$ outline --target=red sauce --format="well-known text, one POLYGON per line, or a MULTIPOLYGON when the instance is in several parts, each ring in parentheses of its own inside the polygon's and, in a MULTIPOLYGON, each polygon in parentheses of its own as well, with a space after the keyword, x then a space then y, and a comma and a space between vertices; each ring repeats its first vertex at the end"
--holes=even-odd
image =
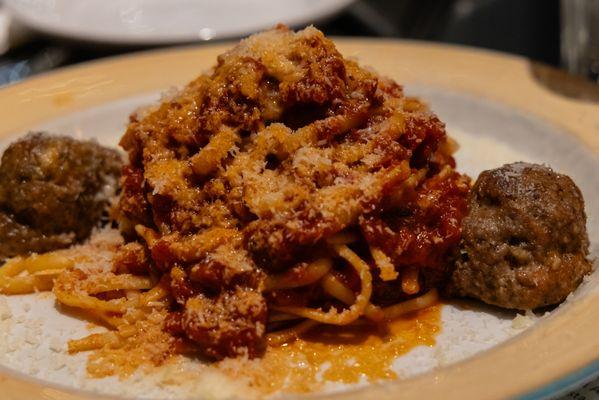
POLYGON ((402 209, 380 215, 370 215, 364 218, 361 224, 362 231, 368 242, 375 246, 380 247, 386 254, 394 259, 394 264, 401 267, 410 265, 422 268, 433 268, 442 269, 447 265, 446 260, 449 250, 459 242, 461 234, 460 223, 467 210, 466 198, 469 189, 462 176, 456 172, 452 172, 444 177, 436 176, 428 180, 410 195, 407 195, 406 203, 402 209))

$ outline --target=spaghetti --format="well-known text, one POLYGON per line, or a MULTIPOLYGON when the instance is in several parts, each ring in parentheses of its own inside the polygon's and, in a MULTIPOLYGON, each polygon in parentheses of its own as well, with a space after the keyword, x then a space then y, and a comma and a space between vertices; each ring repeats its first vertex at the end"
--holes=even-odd
POLYGON ((296 34, 280 27, 248 38, 218 59, 218 64, 210 74, 201 76, 144 116, 134 115, 120 144, 129 154, 129 164, 124 168, 121 193, 116 213, 120 229, 126 240, 114 253, 111 269, 81 270, 65 251, 10 260, 0 271, 0 292, 10 294, 52 289, 59 303, 82 310, 106 326, 108 331, 69 342, 70 352, 97 350, 90 367, 98 376, 112 373, 100 360, 114 361, 114 354, 143 347, 143 361, 160 362, 175 353, 197 352, 214 359, 263 354, 265 343, 274 346, 294 340, 319 324, 343 325, 383 322, 436 303, 438 286, 448 273, 450 258, 458 241, 470 181, 454 170, 455 164, 443 124, 421 101, 404 96, 401 86, 343 58, 328 39, 312 27, 296 34))

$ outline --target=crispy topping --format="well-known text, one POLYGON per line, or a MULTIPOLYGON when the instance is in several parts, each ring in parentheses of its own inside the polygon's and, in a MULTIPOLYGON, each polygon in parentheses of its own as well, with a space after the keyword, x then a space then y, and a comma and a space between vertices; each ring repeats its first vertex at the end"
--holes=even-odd
MULTIPOLYGON (((213 358, 257 353, 264 334, 266 303, 262 296, 265 274, 283 272, 303 262, 313 262, 329 237, 349 227, 368 226, 367 221, 380 221, 385 211, 403 205, 407 193, 440 205, 414 204, 408 207, 415 220, 423 215, 441 219, 446 229, 431 222, 414 223, 399 220, 389 228, 393 237, 414 226, 423 228, 412 235, 426 236, 426 242, 414 242, 421 253, 433 252, 429 258, 411 254, 409 248, 403 257, 419 266, 430 258, 439 264, 455 241, 454 218, 460 220, 460 204, 451 202, 463 192, 454 188, 461 175, 452 172, 453 161, 442 122, 417 99, 405 97, 399 85, 342 57, 330 40, 313 27, 295 33, 282 26, 250 37, 219 57, 215 67, 144 115, 133 116, 120 145, 128 152, 130 165, 125 169, 119 219, 124 234, 146 245, 153 265, 170 276, 170 288, 178 306, 171 311, 181 319, 170 323, 179 333, 196 342, 203 353, 213 358), (445 165, 448 173, 437 179, 442 188, 422 186, 426 180, 439 174, 445 165)), ((401 272, 389 264, 398 258, 386 245, 391 239, 374 240, 383 280, 396 282, 401 272)), ((359 283, 351 288, 359 294, 359 283)))

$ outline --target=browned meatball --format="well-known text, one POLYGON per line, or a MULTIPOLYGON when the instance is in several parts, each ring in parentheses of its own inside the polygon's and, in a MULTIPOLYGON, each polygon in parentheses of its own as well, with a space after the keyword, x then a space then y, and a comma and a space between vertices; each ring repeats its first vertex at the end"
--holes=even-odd
POLYGON ((53 136, 42 133, 31 133, 9 146, 2 156, 0 167, 0 259, 32 252, 43 252, 67 246, 88 237, 92 229, 106 212, 111 197, 115 195, 122 161, 118 152, 90 141, 81 141, 62 136, 53 136))
POLYGON ((461 257, 452 276, 450 290, 457 295, 477 298, 487 303, 514 309, 532 309, 561 302, 580 284, 584 276, 593 269, 587 258, 589 242, 586 230, 586 218, 583 198, 579 189, 568 176, 554 172, 547 167, 519 162, 481 173, 471 192, 469 200, 469 213, 462 222, 461 257))

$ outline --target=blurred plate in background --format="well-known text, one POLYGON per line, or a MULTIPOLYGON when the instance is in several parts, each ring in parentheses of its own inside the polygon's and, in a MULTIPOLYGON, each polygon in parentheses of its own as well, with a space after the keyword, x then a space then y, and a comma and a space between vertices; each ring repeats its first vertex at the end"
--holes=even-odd
POLYGON ((242 36, 282 23, 292 26, 304 25, 325 19, 340 11, 354 0, 220 0, 109 0, 5 0, 5 4, 11 11, 14 17, 29 27, 45 33, 70 39, 126 45, 140 45, 181 43, 242 36))

